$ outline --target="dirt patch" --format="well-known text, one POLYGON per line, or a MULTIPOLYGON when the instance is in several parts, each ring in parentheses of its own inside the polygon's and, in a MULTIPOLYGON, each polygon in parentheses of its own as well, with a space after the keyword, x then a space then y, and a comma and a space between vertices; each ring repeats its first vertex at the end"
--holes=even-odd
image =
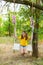
MULTIPOLYGON (((34 61, 32 57, 33 56, 30 56, 29 52, 25 57, 21 56, 20 52, 15 51, 15 53, 12 48, 14 46, 11 44, 0 44, 0 65, 34 65, 34 64, 33 60, 34 61)), ((43 47, 41 46, 40 46, 41 48, 43 47)), ((39 47, 39 49, 40 49, 40 48, 39 47)), ((36 61, 36 60, 35 59, 35 61, 36 61)))

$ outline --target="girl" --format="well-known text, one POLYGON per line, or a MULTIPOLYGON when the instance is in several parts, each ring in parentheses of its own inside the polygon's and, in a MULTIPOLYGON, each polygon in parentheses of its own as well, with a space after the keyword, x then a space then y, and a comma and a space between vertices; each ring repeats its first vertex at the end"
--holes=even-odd
POLYGON ((26 46, 28 45, 27 40, 28 40, 28 36, 26 32, 24 31, 23 31, 20 38, 20 51, 22 55, 23 55, 27 53, 26 46))

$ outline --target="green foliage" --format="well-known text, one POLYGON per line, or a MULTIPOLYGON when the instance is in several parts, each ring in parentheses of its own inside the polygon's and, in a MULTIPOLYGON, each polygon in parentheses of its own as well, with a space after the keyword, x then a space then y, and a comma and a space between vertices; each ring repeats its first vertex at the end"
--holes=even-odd
POLYGON ((30 13, 29 15, 29 10, 28 6, 23 6, 25 5, 21 6, 19 12, 18 11, 19 18, 21 29, 22 32, 24 30, 28 32, 30 28, 30 24, 29 17, 30 13))
MULTIPOLYGON (((7 15, 5 15, 7 19, 6 21, 1 19, 3 18, 0 16, 0 25, 1 23, 0 30, 0 36, 4 36, 7 35, 8 37, 9 33, 9 29, 10 31, 11 36, 13 33, 14 35, 14 24, 12 22, 12 15, 15 15, 16 17, 16 30, 18 37, 22 32, 24 30, 29 34, 30 33, 31 34, 30 19, 29 21, 30 14, 31 12, 30 13, 30 8, 28 6, 22 5, 19 10, 18 12, 14 12, 8 11, 7 15)), ((39 29, 38 33, 40 36, 43 32, 43 11, 41 11, 41 13, 40 18, 38 24, 39 22, 39 29)), ((35 15, 34 14, 34 16, 35 16, 35 15)), ((35 20, 35 17, 34 18, 35 20)))
POLYGON ((4 33, 9 35, 9 25, 10 23, 10 29, 11 35, 14 31, 14 24, 13 26, 12 22, 6 21, 3 23, 3 31, 4 31, 6 32, 4 33), (6 33, 7 31, 8 33, 6 33))

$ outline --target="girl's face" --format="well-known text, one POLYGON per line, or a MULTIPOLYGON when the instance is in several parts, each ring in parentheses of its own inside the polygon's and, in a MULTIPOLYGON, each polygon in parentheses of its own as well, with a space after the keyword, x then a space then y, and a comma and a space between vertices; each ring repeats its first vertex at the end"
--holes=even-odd
POLYGON ((24 31, 22 34, 24 38, 25 36, 26 35, 24 31))

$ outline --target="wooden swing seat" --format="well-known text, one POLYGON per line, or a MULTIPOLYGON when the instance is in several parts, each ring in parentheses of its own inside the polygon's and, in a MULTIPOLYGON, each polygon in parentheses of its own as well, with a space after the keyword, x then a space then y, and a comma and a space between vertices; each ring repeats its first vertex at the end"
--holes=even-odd
MULTIPOLYGON (((18 51, 20 50, 20 44, 18 43, 14 43, 13 50, 18 51)), ((26 47, 27 51, 31 51, 32 53, 32 45, 30 44, 26 47)))

